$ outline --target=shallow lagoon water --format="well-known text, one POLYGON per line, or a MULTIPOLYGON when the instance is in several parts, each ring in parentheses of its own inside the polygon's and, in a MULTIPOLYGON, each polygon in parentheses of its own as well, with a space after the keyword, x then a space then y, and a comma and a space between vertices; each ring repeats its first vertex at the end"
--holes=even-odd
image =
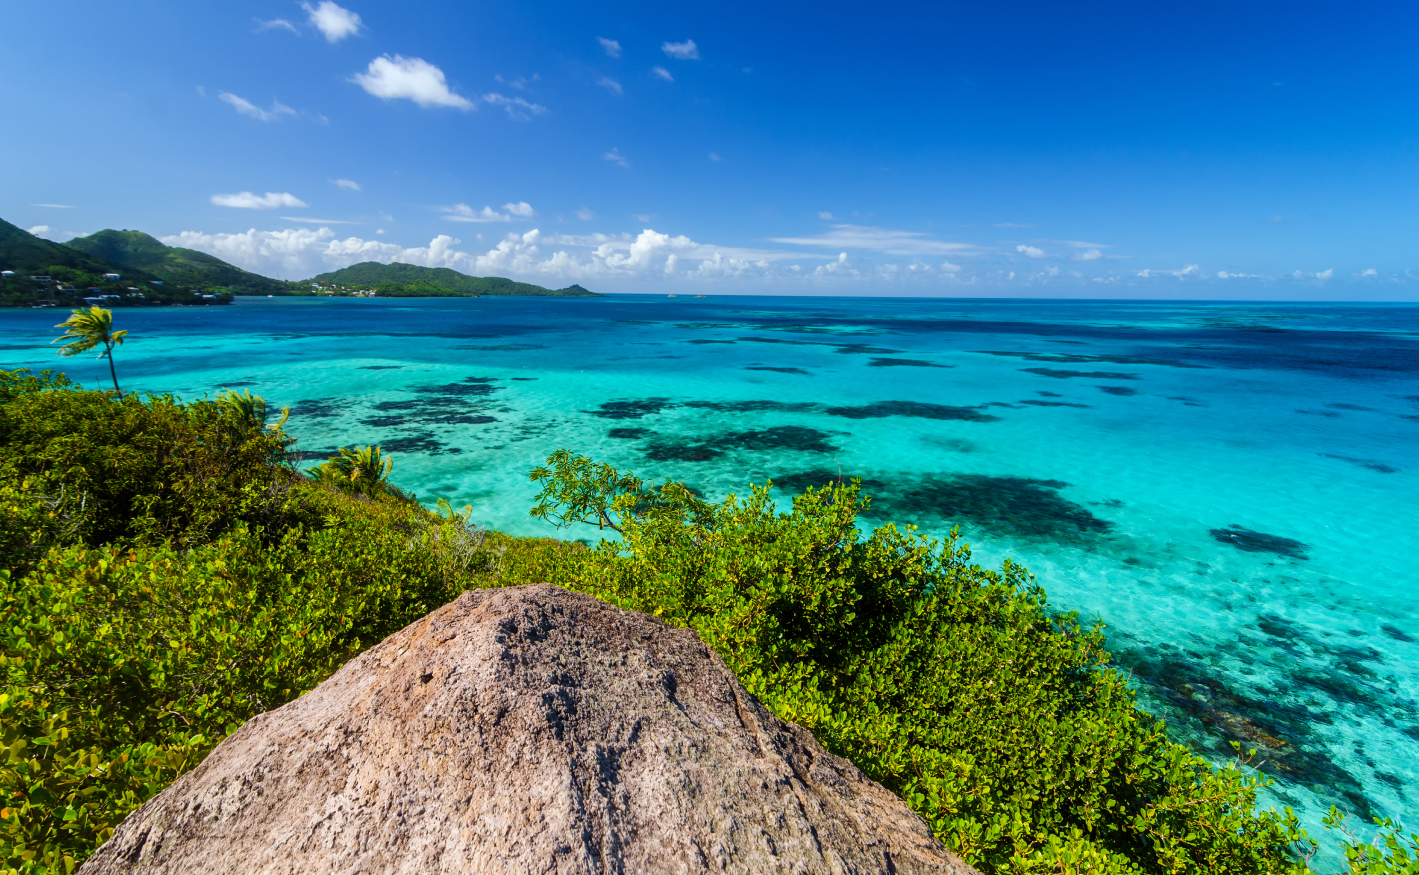
MULTIPOLYGON (((889 519, 940 535, 958 523, 980 561, 993 565, 1010 555, 1033 570, 1055 607, 1102 619, 1119 664, 1132 674, 1144 703, 1196 749, 1224 758, 1233 739, 1258 749, 1262 770, 1277 779, 1270 801, 1296 806, 1315 835, 1320 812, 1333 803, 1362 815, 1404 816, 1419 791, 1419 613, 1413 557, 1419 539, 1419 306, 619 296, 599 299, 346 300, 242 299, 232 307, 117 311, 116 320, 133 334, 116 358, 124 388, 200 397, 224 386, 248 388, 294 410, 288 426, 303 452, 320 455, 339 445, 379 443, 394 455, 394 480, 424 500, 471 504, 481 524, 522 535, 549 531, 527 515, 534 491, 526 472, 563 446, 651 477, 676 477, 716 498, 772 476, 784 496, 839 474, 864 478, 875 522, 889 519)), ((48 345, 62 311, 0 311, 0 366, 61 367, 91 387, 108 369, 93 359, 59 360, 48 345)))

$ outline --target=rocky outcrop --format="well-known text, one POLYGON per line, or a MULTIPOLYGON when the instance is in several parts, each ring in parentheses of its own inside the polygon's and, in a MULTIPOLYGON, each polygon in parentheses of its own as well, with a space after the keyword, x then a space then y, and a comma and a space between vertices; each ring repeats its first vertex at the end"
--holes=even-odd
POLYGON ((726 666, 693 632, 562 589, 547 585, 469 592, 354 659, 312 692, 241 727, 199 766, 126 819, 80 873, 547 873, 974 873, 931 837, 927 826, 902 801, 846 761, 825 752, 806 730, 778 719, 746 692, 726 666))

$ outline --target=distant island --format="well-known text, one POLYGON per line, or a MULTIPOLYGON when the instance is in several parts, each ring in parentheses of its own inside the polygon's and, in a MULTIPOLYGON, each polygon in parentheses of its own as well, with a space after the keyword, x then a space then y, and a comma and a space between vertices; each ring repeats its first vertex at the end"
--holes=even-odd
POLYGON ((185 305, 206 305, 230 303, 233 297, 224 289, 193 288, 191 284, 169 279, 170 274, 147 270, 37 237, 0 219, 0 307, 78 307, 93 303, 104 306, 185 305))
POLYGON ((432 268, 400 263, 366 262, 301 281, 281 281, 245 270, 198 250, 169 246, 142 231, 109 229, 61 244, 40 238, 0 218, 0 307, 41 307, 191 305, 230 304, 236 296, 449 297, 504 296, 516 295, 582 297, 598 296, 577 284, 557 290, 500 277, 473 277, 448 268, 432 268))
POLYGON ((432 268, 400 263, 388 264, 370 261, 313 277, 309 282, 313 286, 350 293, 373 292, 378 296, 409 297, 504 296, 513 295, 586 297, 597 295, 576 284, 557 290, 500 277, 473 277, 448 268, 432 268))

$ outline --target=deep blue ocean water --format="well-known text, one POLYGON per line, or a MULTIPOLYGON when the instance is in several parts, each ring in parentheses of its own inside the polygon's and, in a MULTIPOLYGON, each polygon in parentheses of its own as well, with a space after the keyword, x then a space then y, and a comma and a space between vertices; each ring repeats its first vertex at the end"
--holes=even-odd
MULTIPOLYGON (((1234 739, 1259 750, 1262 770, 1277 780, 1268 801, 1296 806, 1316 834, 1319 814, 1333 802, 1361 815, 1404 816, 1419 792, 1419 573, 1419 305, 1360 305, 621 296, 596 299, 379 300, 242 299, 232 307, 119 310, 114 318, 133 335, 115 358, 125 388, 195 397, 241 386, 294 409, 287 428, 306 452, 377 442, 395 457, 393 480, 427 500, 473 505, 475 521, 515 534, 547 533, 527 513, 534 491, 526 472, 562 446, 650 477, 676 477, 716 498, 772 476, 784 495, 839 474, 862 477, 876 516, 941 534, 958 524, 986 565, 1012 556, 1034 571, 1055 606, 1102 619, 1118 664, 1132 675, 1144 705, 1169 721, 1176 736, 1220 760, 1234 739)), ((94 359, 59 360, 49 345, 63 311, 0 311, 0 367, 62 367, 91 387, 108 369, 94 359)))

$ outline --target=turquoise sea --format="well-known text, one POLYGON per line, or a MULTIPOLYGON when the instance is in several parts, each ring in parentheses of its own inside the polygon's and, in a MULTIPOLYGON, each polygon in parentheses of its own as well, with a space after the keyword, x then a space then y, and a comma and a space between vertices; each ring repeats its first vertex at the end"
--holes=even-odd
MULTIPOLYGON (((940 534, 959 524, 981 562, 1016 557, 1035 573, 1056 607, 1103 619, 1118 664, 1132 675, 1145 706, 1169 720, 1176 735, 1220 760, 1234 739, 1259 750, 1262 770, 1277 779, 1270 801, 1297 807, 1317 834, 1319 813, 1333 803, 1361 815, 1405 816, 1419 795, 1419 533, 1419 305, 1382 305, 617 296, 594 299, 495 298, 450 300, 242 299, 232 307, 117 310, 115 320, 133 335, 115 359, 124 388, 196 397, 240 386, 294 409, 288 427, 306 453, 375 442, 394 454, 393 480, 425 500, 472 504, 477 522, 515 534, 548 532, 531 518, 528 470, 562 446, 650 477, 676 477, 716 498, 771 477, 784 495, 841 474, 862 477, 877 516, 940 534)), ((0 367, 61 367, 49 344, 62 311, 0 311, 0 367)), ((83 358, 61 364, 89 387, 108 377, 105 363, 83 358)))

